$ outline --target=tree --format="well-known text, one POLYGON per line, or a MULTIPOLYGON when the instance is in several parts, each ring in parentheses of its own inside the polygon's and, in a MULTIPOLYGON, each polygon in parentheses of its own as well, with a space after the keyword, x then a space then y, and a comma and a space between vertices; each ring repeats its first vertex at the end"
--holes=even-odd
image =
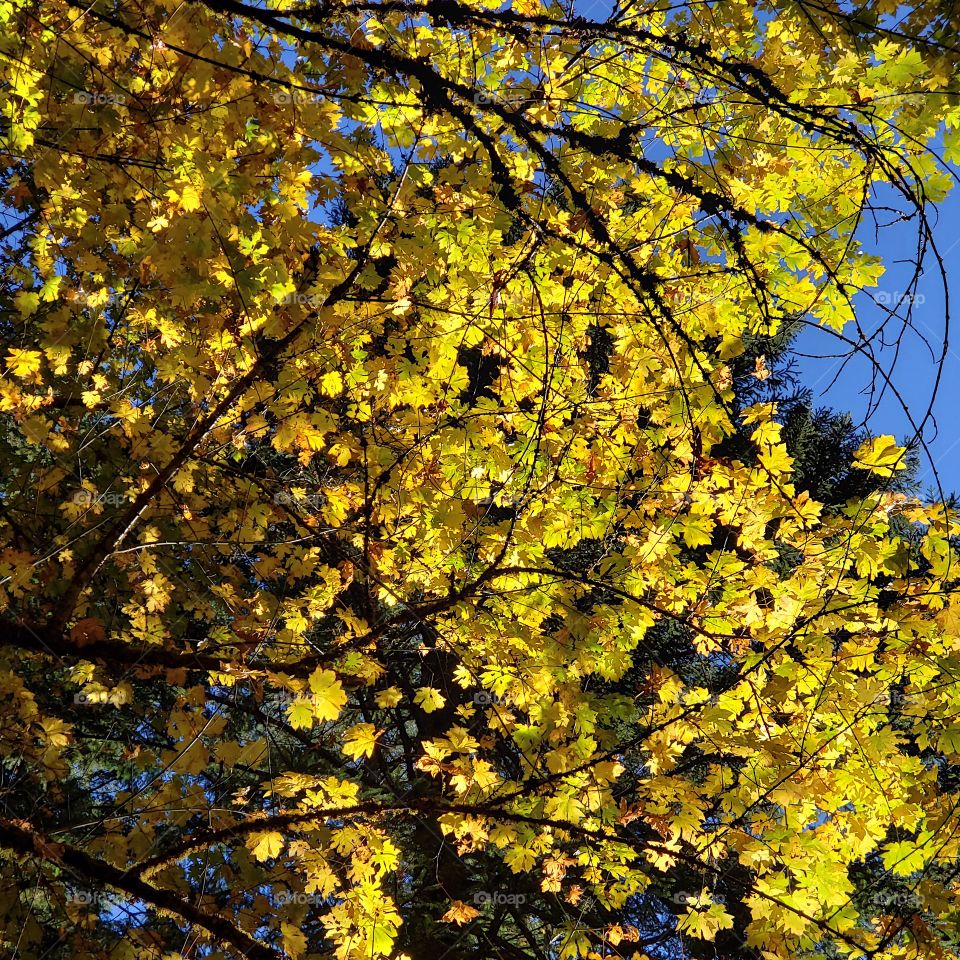
POLYGON ((879 284, 884 268, 857 243, 858 223, 892 205, 918 225, 917 279, 935 242, 925 209, 946 193, 960 125, 949 14, 919 3, 896 22, 884 3, 856 13, 832 2, 618 7, 603 21, 524 1, 505 9, 451 0, 258 7, 230 0, 176 3, 3 3, 4 163, 2 458, 2 768, 0 834, 4 949, 24 957, 445 957, 956 955, 958 628, 953 507, 919 502, 897 486, 913 453, 889 437, 868 437, 769 379, 799 323, 820 323, 864 353, 852 297, 879 284), (811 459, 811 423, 834 435, 821 464, 811 459))

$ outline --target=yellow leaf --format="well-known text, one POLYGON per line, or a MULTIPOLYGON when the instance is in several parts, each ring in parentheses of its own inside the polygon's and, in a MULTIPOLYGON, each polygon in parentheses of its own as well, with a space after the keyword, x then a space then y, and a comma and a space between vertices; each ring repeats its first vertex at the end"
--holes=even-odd
POLYGON ((952 639, 960 638, 960 604, 955 604, 951 603, 936 615, 935 619, 943 631, 944 635, 952 639))
POLYGON ((315 716, 321 720, 336 720, 347 701, 347 697, 336 675, 333 671, 317 668, 309 678, 309 683, 313 696, 313 705, 315 716))
POLYGON ((373 724, 365 723, 359 723, 346 732, 342 749, 343 753, 357 760, 362 756, 371 756, 376 746, 378 732, 373 724))
POLYGON ((683 538, 687 546, 693 548, 710 544, 712 539, 712 530, 715 525, 712 519, 704 517, 696 518, 688 516, 677 522, 683 533, 683 538))
POLYGON ((536 857, 533 851, 527 846, 518 844, 510 847, 504 857, 504 861, 510 868, 513 873, 518 873, 525 872, 531 869, 536 862, 536 857))
POLYGON ((890 843, 882 853, 883 866, 897 876, 907 876, 924 868, 929 856, 922 846, 913 841, 908 840, 890 843))
POLYGON ((702 895, 693 900, 691 907, 678 923, 678 929, 699 939, 712 941, 719 930, 733 928, 733 920, 719 904, 710 902, 708 897, 702 895))
POLYGON ((14 299, 18 312, 24 317, 32 315, 36 310, 39 304, 40 296, 39 292, 21 291, 15 295, 14 299))
POLYGON ((906 469, 905 448, 896 445, 894 438, 889 435, 884 435, 865 442, 855 453, 853 467, 860 469, 868 470, 882 476, 892 476, 895 471, 906 469))
POLYGON ((14 348, 8 352, 7 359, 8 368, 12 374, 23 379, 30 377, 39 371, 42 355, 39 351, 14 348))
POLYGON ((288 712, 288 718, 291 726, 296 729, 307 729, 312 728, 315 716, 313 706, 309 700, 302 699, 298 699, 289 705, 288 712))
POLYGON ((40 299, 45 302, 53 302, 59 297, 59 288, 64 278, 60 275, 55 275, 48 278, 43 285, 39 293, 40 299))
POLYGON ((351 458, 352 452, 348 445, 341 443, 336 443, 330 447, 329 455, 334 459, 338 466, 346 466, 349 462, 351 458))
POLYGON ((438 689, 430 687, 421 687, 415 695, 414 701, 421 706, 425 713, 431 713, 441 708, 445 704, 446 699, 438 689))
POLYGON ((281 931, 283 942, 283 946, 285 953, 295 960, 303 954, 306 948, 307 941, 305 936, 300 929, 288 922, 281 923, 281 931))
POLYGON ((402 692, 395 686, 390 687, 377 693, 375 699, 378 706, 382 709, 394 708, 403 698, 402 692))
POLYGON ((321 378, 320 384, 322 392, 326 395, 332 397, 339 395, 343 388, 343 382, 340 373, 336 370, 325 373, 321 378))
POLYGON ((284 837, 279 831, 267 832, 252 834, 248 840, 248 844, 255 858, 260 861, 264 861, 276 857, 284 847, 284 837))
POLYGON ((201 204, 200 196, 196 188, 192 185, 188 185, 183 188, 178 200, 179 205, 184 211, 191 212, 200 208, 201 204))

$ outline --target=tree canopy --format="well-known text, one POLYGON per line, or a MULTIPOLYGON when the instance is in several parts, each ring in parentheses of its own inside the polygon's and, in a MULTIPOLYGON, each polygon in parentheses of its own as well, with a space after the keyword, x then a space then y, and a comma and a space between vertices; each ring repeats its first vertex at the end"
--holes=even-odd
MULTIPOLYGON (((960 614, 956 514, 949 499, 923 501, 907 482, 930 411, 913 411, 914 438, 866 435, 841 415, 815 409, 788 373, 788 343, 806 325, 821 326, 852 351, 875 357, 865 306, 874 297, 887 333, 911 324, 917 286, 943 271, 928 211, 947 194, 960 149, 955 12, 946 4, 815 0, 619 3, 595 17, 546 0, 357 0, 256 4, 230 0, 1 0, 0 360, 0 951, 21 958, 378 960, 871 957, 960 957, 960 614), (860 243, 865 226, 913 225, 915 275, 905 296, 880 295, 885 266, 860 243)), ((875 360, 877 383, 898 396, 896 384, 875 360)))

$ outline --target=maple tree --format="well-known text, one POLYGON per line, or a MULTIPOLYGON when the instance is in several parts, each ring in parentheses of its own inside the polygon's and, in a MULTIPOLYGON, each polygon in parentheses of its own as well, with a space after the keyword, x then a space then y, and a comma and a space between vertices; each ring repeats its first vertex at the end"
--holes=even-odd
MULTIPOLYGON (((871 217, 912 220, 918 228, 915 286, 937 248, 926 210, 946 195, 960 144, 953 15, 936 4, 797 2, 621 6, 594 20, 554 4, 432 0, 317 2, 0 0, 3 162, 0 544, 0 943, 15 957, 461 958, 958 956, 960 702, 955 513, 903 491, 913 453, 886 436, 870 437, 771 383, 790 336, 806 323, 869 355, 856 305, 879 286, 885 266, 860 246, 858 228, 871 217), (810 454, 816 430, 834 440, 810 454)), ((890 319, 910 322, 910 300, 886 305, 890 319)))

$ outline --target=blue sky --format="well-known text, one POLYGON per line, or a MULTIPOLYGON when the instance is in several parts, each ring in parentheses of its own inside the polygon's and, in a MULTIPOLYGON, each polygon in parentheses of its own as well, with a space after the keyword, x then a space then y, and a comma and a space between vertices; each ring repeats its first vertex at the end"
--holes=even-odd
MULTIPOLYGON (((948 281, 946 290, 953 315, 943 372, 932 410, 936 422, 929 421, 924 430, 930 456, 921 452, 922 461, 919 478, 923 492, 935 494, 935 470, 946 493, 960 490, 960 338, 958 334, 957 305, 960 299, 960 189, 955 189, 944 202, 927 210, 948 281)), ((902 441, 913 434, 906 412, 890 391, 877 402, 870 399, 871 365, 864 357, 854 357, 845 365, 836 355, 848 349, 824 332, 809 329, 798 339, 799 364, 804 384, 813 390, 815 403, 851 412, 859 423, 864 421, 873 434, 892 434, 902 441)), ((945 333, 947 299, 935 256, 928 255, 928 265, 917 286, 912 321, 914 329, 907 329, 897 344, 894 335, 902 325, 888 325, 888 345, 877 350, 876 358, 886 370, 918 424, 933 397, 936 368, 945 333)), ((916 247, 916 223, 897 223, 881 227, 875 236, 872 223, 859 234, 866 249, 882 258, 887 270, 872 296, 893 300, 906 291, 913 268, 910 260, 916 247)), ((865 331, 873 332, 887 315, 864 294, 856 298, 859 319, 865 331)), ((844 335, 856 337, 849 329, 844 335)))

